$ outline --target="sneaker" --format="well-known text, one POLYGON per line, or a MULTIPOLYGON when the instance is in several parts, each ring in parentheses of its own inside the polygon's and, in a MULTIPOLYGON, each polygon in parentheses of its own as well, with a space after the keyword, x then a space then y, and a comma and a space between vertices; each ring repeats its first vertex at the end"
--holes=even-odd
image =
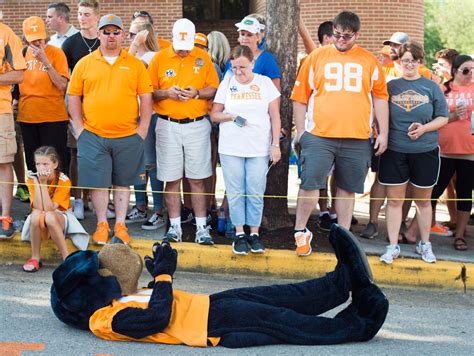
POLYGON ((399 245, 388 245, 386 248, 386 252, 380 257, 380 261, 385 263, 388 264, 392 264, 394 259, 398 258, 400 254, 400 249, 399 245))
POLYGON ((182 230, 180 226, 176 225, 171 225, 168 230, 164 237, 164 240, 176 242, 182 242, 182 230))
POLYGON ((366 227, 360 234, 360 235, 362 238, 371 239, 376 238, 374 237, 378 236, 378 225, 374 223, 370 222, 369 222, 366 227))
POLYGON ((29 190, 28 190, 27 186, 23 185, 19 185, 17 188, 15 196, 15 198, 19 199, 22 202, 29 202, 30 198, 29 190))
POLYGON ((166 222, 164 218, 161 214, 155 212, 145 223, 141 225, 141 228, 145 230, 155 230, 160 228, 166 225, 166 222))
POLYGON ((253 253, 263 253, 265 252, 265 248, 263 244, 259 235, 255 234, 250 234, 250 235, 247 239, 248 243, 250 246, 250 251, 253 253))
POLYGON ((113 203, 109 203, 107 207, 106 216, 107 219, 114 219, 116 216, 115 211, 115 207, 113 203))
POLYGON ((296 252, 297 256, 306 256, 310 255, 312 251, 311 244, 311 243, 313 236, 312 232, 308 229, 306 227, 304 232, 299 231, 295 233, 294 236, 296 248, 296 252))
POLYGON ((129 235, 128 230, 125 224, 121 222, 119 222, 115 224, 114 229, 114 237, 112 242, 115 243, 122 243, 126 245, 130 243, 131 239, 129 235))
POLYGON ((129 213, 127 215, 125 221, 126 224, 131 223, 139 222, 143 222, 147 221, 147 213, 146 211, 142 211, 137 208, 137 206, 133 206, 129 213))
POLYGON ((332 219, 331 219, 329 214, 324 214, 321 216, 319 216, 319 228, 324 231, 330 231, 332 224, 333 224, 332 219))
POLYGON ((14 230, 18 232, 22 232, 22 230, 24 226, 25 220, 14 220, 12 224, 14 230))
POLYGON ((190 209, 186 207, 183 206, 181 209, 181 221, 183 225, 192 221, 194 216, 192 209, 190 209))
POLYGON ((352 216, 351 221, 351 225, 357 225, 358 223, 358 219, 354 216, 352 216))
POLYGON ((0 220, 2 224, 2 227, 0 233, 0 238, 5 239, 9 239, 13 237, 14 231, 13 224, 13 220, 11 216, 0 216, 0 220))
POLYGON ((415 250, 415 252, 420 255, 421 255, 423 261, 424 261, 428 263, 435 263, 436 261, 436 257, 433 252, 432 249, 432 244, 429 242, 425 243, 421 241, 416 245, 415 250))
POLYGON ((109 226, 107 222, 102 222, 97 225, 97 228, 92 237, 94 243, 98 245, 104 245, 107 243, 109 235, 110 230, 109 226))
POLYGON ((195 242, 201 245, 213 245, 214 243, 212 240, 212 238, 209 233, 210 227, 208 226, 204 226, 200 227, 197 227, 196 231, 195 242))
POLYGON ((435 225, 431 227, 430 235, 431 234, 438 236, 449 237, 453 236, 453 232, 448 228, 437 223, 435 225))
POLYGON ((236 235, 236 232, 235 227, 229 217, 226 220, 225 233, 225 237, 232 239, 234 239, 236 235))
POLYGON ((246 235, 242 233, 235 235, 235 237, 232 246, 233 252, 234 254, 243 255, 247 255, 249 251, 249 246, 247 240, 246 235))
POLYGON ((79 220, 83 220, 84 218, 84 204, 82 199, 75 199, 74 201, 73 212, 75 217, 79 220))

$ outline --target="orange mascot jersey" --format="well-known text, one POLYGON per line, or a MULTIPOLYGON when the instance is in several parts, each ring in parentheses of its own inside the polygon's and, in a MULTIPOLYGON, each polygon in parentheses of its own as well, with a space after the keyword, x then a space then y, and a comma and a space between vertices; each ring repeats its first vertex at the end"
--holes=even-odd
MULTIPOLYGON (((57 187, 48 186, 48 192, 54 192, 51 200, 59 205, 58 209, 64 212, 69 209, 70 201, 70 196, 71 182, 69 178, 64 174, 60 172, 57 187)), ((31 206, 33 209, 33 205, 35 193, 35 187, 32 179, 30 177, 27 181, 27 185, 30 193, 30 198, 31 206)), ((40 208, 39 206, 34 208, 40 208)), ((41 189, 46 188, 45 186, 41 189)))
MULTIPOLYGON (((173 290, 173 298, 172 311, 169 325, 161 332, 139 339, 140 341, 145 342, 172 344, 185 344, 189 346, 195 346, 206 347, 209 342, 212 346, 216 346, 221 338, 212 338, 207 336, 208 317, 209 309, 209 296, 193 294, 177 290, 173 290)), ((103 339, 109 340, 126 341, 137 340, 127 336, 117 333, 112 330, 112 324, 114 316, 120 311, 128 307, 146 309, 152 293, 153 289, 143 289, 134 294, 129 295, 113 301, 111 305, 102 308, 96 311, 91 317, 89 321, 89 328, 95 335, 103 339)))
POLYGON ((373 54, 362 48, 356 46, 345 52, 338 51, 334 46, 330 45, 315 49, 305 60, 300 70, 291 96, 292 100, 307 105, 308 119, 307 130, 317 136, 329 138, 342 138, 365 139, 370 137, 371 132, 373 100, 372 95, 380 99, 388 100, 387 88, 381 65, 373 54))

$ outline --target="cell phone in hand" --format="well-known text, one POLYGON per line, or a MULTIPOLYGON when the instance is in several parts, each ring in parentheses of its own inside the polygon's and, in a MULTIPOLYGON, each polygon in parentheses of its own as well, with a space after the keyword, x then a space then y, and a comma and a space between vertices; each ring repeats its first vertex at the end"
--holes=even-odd
POLYGON ((242 127, 246 124, 247 120, 244 118, 240 116, 237 116, 234 120, 234 122, 237 126, 242 127))

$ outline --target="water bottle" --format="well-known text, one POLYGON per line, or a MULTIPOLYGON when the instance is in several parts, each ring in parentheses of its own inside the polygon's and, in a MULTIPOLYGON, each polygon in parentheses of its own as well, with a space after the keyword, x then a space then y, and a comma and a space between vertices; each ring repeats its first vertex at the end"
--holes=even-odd
POLYGON ((474 135, 474 110, 472 110, 471 115, 471 134, 474 135))
POLYGON ((219 235, 223 236, 225 233, 225 229, 226 221, 224 208, 221 207, 219 210, 218 214, 217 223, 217 231, 219 235))

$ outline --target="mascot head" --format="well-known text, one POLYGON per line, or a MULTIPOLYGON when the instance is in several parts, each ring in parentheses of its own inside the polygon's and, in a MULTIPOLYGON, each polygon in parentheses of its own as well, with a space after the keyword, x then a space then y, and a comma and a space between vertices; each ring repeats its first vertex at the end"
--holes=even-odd
POLYGON ((123 295, 132 293, 136 291, 139 278, 143 268, 143 264, 139 255, 129 247, 122 244, 113 244, 104 246, 100 253, 90 250, 73 252, 53 273, 53 284, 51 288, 51 304, 54 314, 63 322, 77 328, 89 330, 89 319, 95 311, 110 304, 113 299, 119 298, 123 295))

